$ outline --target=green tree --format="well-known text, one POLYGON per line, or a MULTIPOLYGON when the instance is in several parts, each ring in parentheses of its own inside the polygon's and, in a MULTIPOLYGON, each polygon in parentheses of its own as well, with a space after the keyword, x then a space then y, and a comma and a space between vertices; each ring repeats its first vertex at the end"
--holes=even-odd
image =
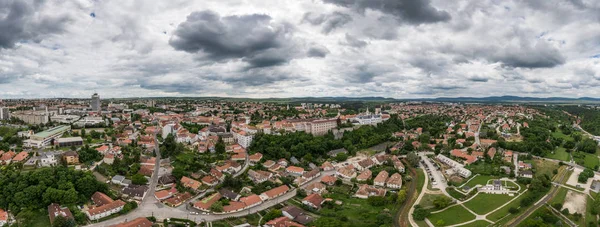
POLYGON ((407 154, 407 160, 410 165, 414 167, 417 167, 419 162, 419 158, 417 154, 413 152, 411 152, 407 154))
POLYGON ((132 176, 132 183, 136 185, 146 185, 148 183, 148 179, 139 173, 132 176))

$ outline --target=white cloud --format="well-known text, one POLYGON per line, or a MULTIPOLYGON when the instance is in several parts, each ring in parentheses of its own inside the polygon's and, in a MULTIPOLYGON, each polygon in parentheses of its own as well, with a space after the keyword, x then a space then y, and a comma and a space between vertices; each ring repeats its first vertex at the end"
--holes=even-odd
MULTIPOLYGON (((435 18, 429 18, 424 14, 414 14, 398 5, 391 9, 383 9, 362 0, 345 1, 249 0, 213 0, 199 1, 171 0, 147 1, 87 0, 69 1, 47 0, 22 17, 23 28, 37 28, 36 32, 27 30, 5 37, 5 45, 0 48, 0 96, 4 98, 21 97, 87 97, 95 90, 105 97, 178 96, 296 97, 303 96, 380 96, 401 98, 412 97, 514 95, 533 96, 592 96, 600 93, 600 25, 600 3, 591 1, 543 0, 521 1, 458 1, 424 0, 416 1, 430 12, 439 12, 435 18), (222 18, 231 16, 264 15, 270 18, 263 29, 287 29, 280 33, 253 33, 262 35, 277 34, 276 41, 263 49, 250 33, 240 40, 252 42, 253 52, 237 48, 235 55, 217 60, 204 57, 206 53, 179 51, 168 43, 175 38, 177 30, 191 13, 213 11, 222 18), (36 17, 52 17, 61 22, 59 26, 50 27, 39 22, 36 17), (254 61, 258 57, 263 61, 278 57, 276 63, 254 61)), ((14 7, 10 4, 0 4, 0 16, 9 14, 14 7)), ((224 56, 216 50, 210 50, 212 56, 224 56)), ((13 23, 11 29, 21 28, 13 23)))

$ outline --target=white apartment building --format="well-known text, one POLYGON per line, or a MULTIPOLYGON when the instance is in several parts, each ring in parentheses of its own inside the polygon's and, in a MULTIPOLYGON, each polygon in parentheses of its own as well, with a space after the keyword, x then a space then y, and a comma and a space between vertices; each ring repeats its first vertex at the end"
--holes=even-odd
POLYGON ((471 176, 472 174, 472 172, 464 167, 465 166, 441 154, 437 154, 439 155, 435 157, 439 160, 439 161, 453 168, 453 170, 457 173, 462 177, 467 178, 471 176))

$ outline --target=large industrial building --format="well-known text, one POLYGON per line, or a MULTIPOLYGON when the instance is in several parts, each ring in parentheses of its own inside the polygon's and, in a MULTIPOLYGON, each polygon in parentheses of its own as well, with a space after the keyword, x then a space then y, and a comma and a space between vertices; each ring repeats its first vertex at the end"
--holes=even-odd
POLYGON ((30 139, 24 141, 24 145, 28 147, 41 148, 52 144, 53 139, 58 138, 60 138, 64 133, 69 131, 70 129, 71 131, 71 126, 67 125, 61 125, 56 127, 55 127, 35 134, 30 137, 30 139))

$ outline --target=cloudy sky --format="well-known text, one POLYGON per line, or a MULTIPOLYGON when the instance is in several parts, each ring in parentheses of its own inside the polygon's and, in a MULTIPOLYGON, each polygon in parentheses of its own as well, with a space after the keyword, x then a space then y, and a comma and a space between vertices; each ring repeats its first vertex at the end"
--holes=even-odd
POLYGON ((588 0, 347 0, 99 0, 0 0, 0 98, 73 97, 89 97, 95 90, 103 97, 173 96, 295 97, 308 96, 378 96, 399 98, 515 95, 541 97, 600 97, 600 1, 588 0))

